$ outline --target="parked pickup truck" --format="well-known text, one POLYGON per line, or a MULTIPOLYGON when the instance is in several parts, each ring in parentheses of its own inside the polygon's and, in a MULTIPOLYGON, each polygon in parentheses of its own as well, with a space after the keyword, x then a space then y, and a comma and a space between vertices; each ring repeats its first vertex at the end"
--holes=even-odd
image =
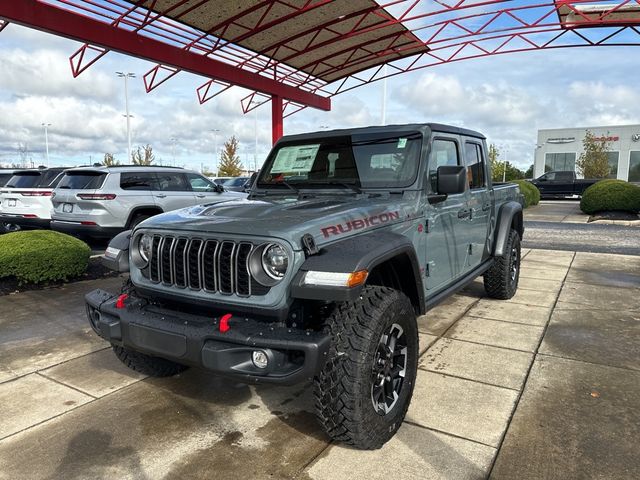
POLYGON ((312 381, 318 419, 331 438, 365 449, 379 448, 394 435, 405 417, 415 384, 419 351, 417 317, 482 275, 488 297, 509 300, 519 285, 520 243, 523 233, 522 198, 516 185, 492 186, 484 135, 473 131, 439 124, 415 124, 322 132, 283 137, 269 155, 247 199, 193 207, 155 216, 112 239, 105 254, 105 263, 120 272, 131 272, 121 294, 95 290, 86 296, 88 319, 96 333, 111 343, 118 358, 130 368, 153 376, 169 376, 195 365, 242 382, 285 384, 312 381))
POLYGON ((530 181, 540 190, 541 197, 563 197, 576 195, 581 196, 588 187, 596 183, 599 179, 577 179, 575 171, 552 171, 530 181))

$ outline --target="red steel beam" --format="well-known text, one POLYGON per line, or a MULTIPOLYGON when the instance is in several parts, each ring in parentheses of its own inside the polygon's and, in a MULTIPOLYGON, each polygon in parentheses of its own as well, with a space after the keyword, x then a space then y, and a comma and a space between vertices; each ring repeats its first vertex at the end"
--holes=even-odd
POLYGON ((272 139, 273 145, 282 137, 284 133, 283 128, 283 101, 282 97, 277 96, 273 95, 272 98, 272 139))
POLYGON ((89 17, 59 8, 34 0, 21 0, 14 2, 0 1, 0 17, 15 23, 79 41, 85 42, 122 53, 223 81, 280 98, 284 98, 304 105, 327 111, 331 109, 331 99, 287 85, 261 75, 243 70, 223 62, 184 50, 130 31, 115 27, 89 17))

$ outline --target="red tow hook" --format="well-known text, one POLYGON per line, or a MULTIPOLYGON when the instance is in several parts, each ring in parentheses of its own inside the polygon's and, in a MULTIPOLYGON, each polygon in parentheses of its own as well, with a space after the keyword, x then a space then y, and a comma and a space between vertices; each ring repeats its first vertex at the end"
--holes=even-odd
POLYGON ((126 305, 125 306, 125 301, 126 301, 129 295, 127 294, 121 294, 118 298, 115 305, 116 309, 124 309, 126 305))
POLYGON ((220 333, 224 333, 230 330, 229 320, 232 318, 232 314, 229 313, 224 315, 220 318, 219 329, 220 333))

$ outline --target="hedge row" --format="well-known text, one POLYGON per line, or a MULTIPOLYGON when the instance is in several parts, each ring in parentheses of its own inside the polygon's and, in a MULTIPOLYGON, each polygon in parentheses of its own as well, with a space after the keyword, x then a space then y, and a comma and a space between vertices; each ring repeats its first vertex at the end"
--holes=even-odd
POLYGON ((581 198, 580 207, 583 212, 589 214, 606 211, 621 211, 633 213, 640 213, 640 187, 622 180, 608 179, 600 181, 586 189, 581 198))
POLYGON ((50 281, 66 280, 81 275, 87 270, 90 254, 90 249, 87 244, 73 237, 54 231, 35 230, 10 233, 0 236, 0 278, 9 277, 16 277, 20 283, 38 283, 50 281))
POLYGON ((540 192, 536 186, 529 182, 525 180, 516 180, 511 183, 516 183, 520 188, 520 192, 523 194, 525 202, 525 208, 538 204, 540 200, 540 192))

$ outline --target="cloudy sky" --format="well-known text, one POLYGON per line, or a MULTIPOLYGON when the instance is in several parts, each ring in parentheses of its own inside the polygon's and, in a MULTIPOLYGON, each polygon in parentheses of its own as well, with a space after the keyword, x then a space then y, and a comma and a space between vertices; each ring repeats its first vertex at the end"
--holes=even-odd
MULTIPOLYGON (((225 139, 235 134, 239 139, 241 158, 246 165, 260 164, 268 151, 271 139, 270 108, 268 104, 247 115, 242 114, 240 100, 249 92, 236 87, 200 106, 194 90, 205 81, 195 75, 180 73, 149 94, 145 93, 141 77, 153 64, 110 52, 77 78, 72 77, 67 57, 79 47, 79 43, 10 24, 0 35, 0 164, 19 161, 23 157, 37 164, 45 163, 43 122, 50 123, 49 144, 51 165, 79 165, 102 160, 107 151, 123 162, 126 157, 126 137, 123 80, 114 75, 116 71, 134 72, 139 76, 130 83, 133 146, 152 144, 158 161, 197 168, 203 165, 215 169, 215 143, 220 148, 225 139)), ((602 47, 598 48, 577 48, 503 55, 437 66, 390 79, 387 85, 387 123, 432 122, 449 123, 483 131, 493 143, 501 146, 509 160, 524 168, 532 163, 537 128, 612 125, 640 123, 640 91, 637 80, 640 76, 640 47, 602 47)), ((284 120, 285 134, 312 131, 325 126, 333 128, 375 125, 381 122, 382 83, 378 82, 333 98, 332 112, 323 112, 307 109, 284 120)))

